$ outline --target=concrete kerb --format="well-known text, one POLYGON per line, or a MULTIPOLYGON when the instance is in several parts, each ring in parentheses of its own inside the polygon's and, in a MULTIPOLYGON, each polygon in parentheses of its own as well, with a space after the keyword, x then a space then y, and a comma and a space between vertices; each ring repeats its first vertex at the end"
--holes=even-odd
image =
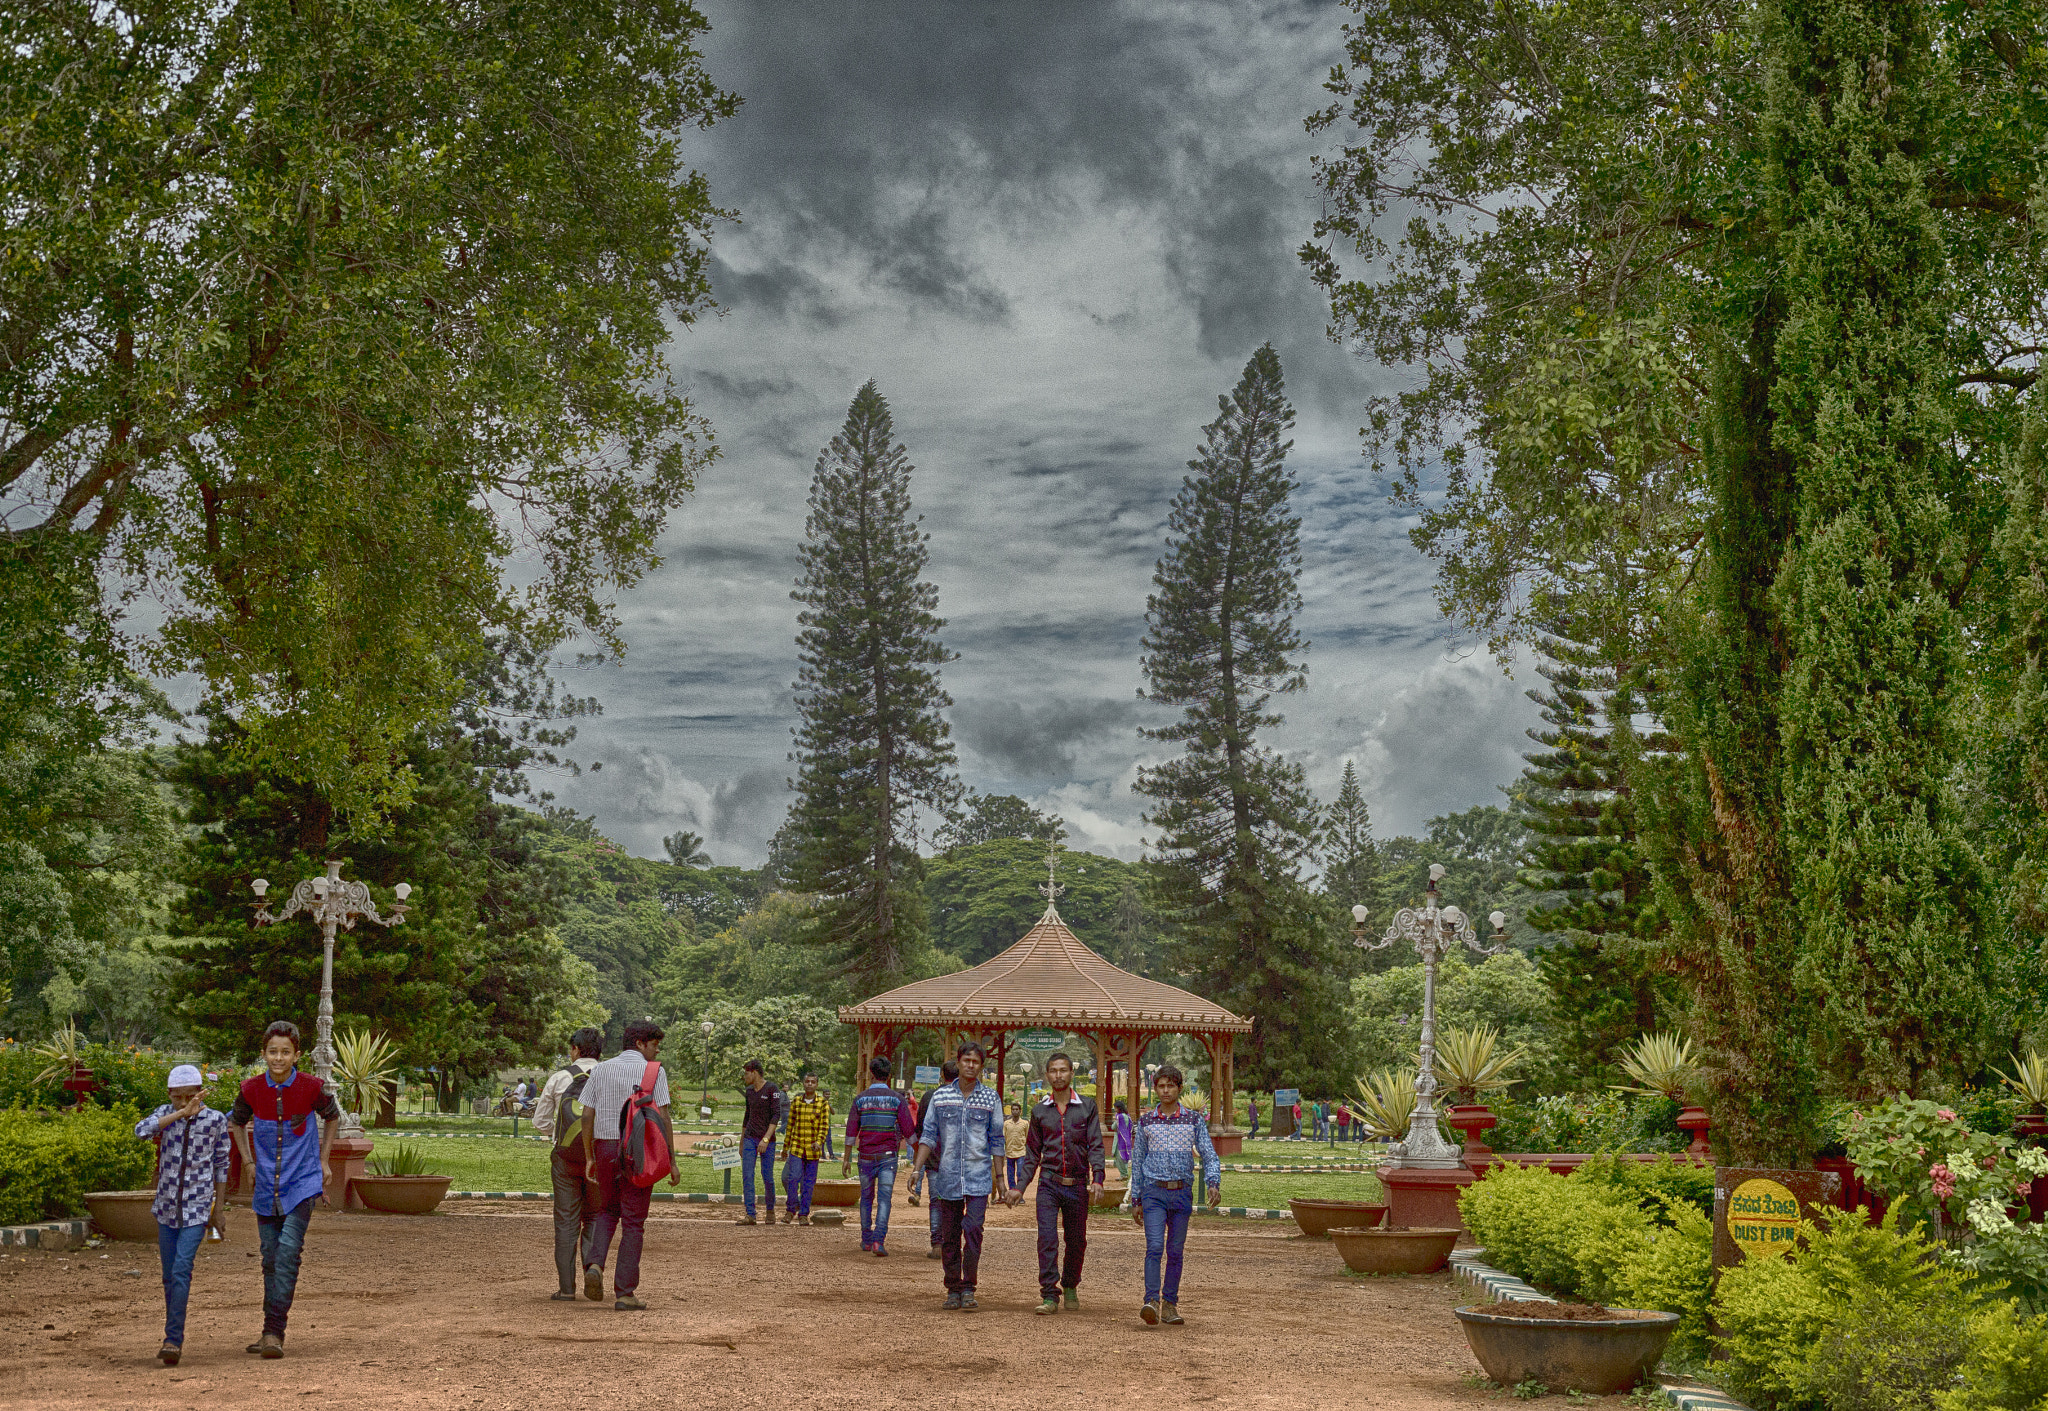
POLYGON ((0 1248, 36 1248, 46 1250, 69 1250, 85 1247, 90 1235, 90 1220, 83 1218, 15 1226, 0 1227, 0 1248))
MULTIPOLYGON (((1455 1276, 1482 1289, 1495 1301, 1558 1302, 1554 1297, 1542 1293, 1524 1281, 1485 1264, 1483 1249, 1455 1251, 1449 1258, 1455 1276)), ((1715 1389, 1691 1384, 1679 1379, 1659 1377, 1660 1388, 1684 1411, 1752 1411, 1746 1405, 1715 1389)))
MULTIPOLYGON (((1195 1214, 1205 1216, 1260 1221, 1293 1221, 1292 1212, 1287 1210, 1244 1207, 1198 1207, 1195 1214)), ((509 1201, 550 1201, 552 1193, 511 1191, 462 1191, 450 1190, 444 1200, 509 1201)), ((713 1204, 742 1203, 743 1196, 714 1193, 657 1191, 650 1194, 651 1201, 713 1204)))

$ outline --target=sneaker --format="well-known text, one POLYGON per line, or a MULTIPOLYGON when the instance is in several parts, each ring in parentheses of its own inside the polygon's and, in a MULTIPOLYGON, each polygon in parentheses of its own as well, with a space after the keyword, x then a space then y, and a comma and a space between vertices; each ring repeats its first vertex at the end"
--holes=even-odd
POLYGON ((575 1301, 577 1294, 572 1291, 558 1291, 550 1295, 551 1301, 575 1301))
POLYGON ((1140 1314, 1141 1320, 1148 1325, 1157 1325, 1160 1319, 1160 1310, 1158 1304, 1148 1301, 1141 1307, 1140 1314))
POLYGON ((641 1311, 646 1309, 647 1305, 632 1294, 622 1294, 614 1302, 615 1311, 641 1311))
POLYGON ((158 1359, 167 1367, 178 1365, 181 1357, 181 1346, 166 1339, 162 1344, 157 1355, 158 1359))
POLYGON ((1060 1300, 1055 1296, 1045 1296, 1034 1309, 1036 1315, 1056 1315, 1060 1310, 1060 1300))
POLYGON ((926 1257, 931 1260, 938 1260, 942 1259, 942 1253, 939 1247, 935 1245, 930 1248, 926 1257))
POLYGON ((796 1223, 805 1226, 809 1226, 812 1224, 810 1214, 806 1213, 797 1218, 796 1223))
POLYGON ((1071 1312, 1078 1312, 1080 1308, 1076 1288, 1068 1287, 1063 1292, 1065 1310, 1071 1312))
POLYGON ((874 1248, 873 1242, 863 1238, 860 1248, 862 1253, 871 1253, 874 1248))
POLYGON ((957 1311, 963 1307, 963 1295, 960 1291, 949 1292, 943 1306, 943 1311, 957 1311))
POLYGON ((267 1333, 259 1340, 259 1354, 263 1359, 272 1360, 281 1358, 284 1354, 283 1339, 281 1334, 267 1333))
POLYGON ((791 1225, 797 1223, 797 1218, 794 1212, 786 1210, 781 1221, 785 1225, 791 1225))
POLYGON ((583 1290, 584 1296, 588 1301, 598 1302, 603 1300, 603 1271, 600 1265, 591 1264, 585 1266, 583 1290))
POLYGON ((759 1223, 754 1215, 749 1214, 738 1217, 734 1221, 735 1225, 748 1226, 753 1226, 759 1223))
POLYGON ((882 1244, 876 1244, 872 1251, 875 1256, 879 1258, 888 1257, 886 1249, 882 1244))
POLYGON ((1161 1304, 1160 1318, 1161 1322, 1168 1325, 1182 1325, 1185 1321, 1178 1312, 1176 1303, 1166 1302, 1161 1304))
POLYGON ((961 1311, 978 1311, 978 1304, 974 1290, 968 1289, 962 1291, 961 1311))

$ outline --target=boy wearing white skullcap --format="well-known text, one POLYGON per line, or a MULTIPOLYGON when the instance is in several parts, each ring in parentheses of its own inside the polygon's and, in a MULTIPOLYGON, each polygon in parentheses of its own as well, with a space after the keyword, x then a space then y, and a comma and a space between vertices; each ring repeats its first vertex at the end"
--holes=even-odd
POLYGON ((164 1340, 157 1356, 167 1367, 180 1361, 193 1266, 208 1225, 222 1229, 233 1139, 226 1115, 203 1104, 203 1073, 194 1065, 178 1065, 168 1076, 169 1100, 136 1124, 135 1135, 159 1147, 156 1193, 151 1210, 159 1223, 159 1246, 167 1311, 164 1340))

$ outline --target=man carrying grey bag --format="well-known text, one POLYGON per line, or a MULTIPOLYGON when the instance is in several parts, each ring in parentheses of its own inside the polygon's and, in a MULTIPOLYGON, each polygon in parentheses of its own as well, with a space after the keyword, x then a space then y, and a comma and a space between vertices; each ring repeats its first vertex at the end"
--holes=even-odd
POLYGON ((602 1034, 597 1028, 585 1027, 572 1035, 570 1042, 571 1063, 551 1074, 536 1103, 532 1125, 539 1134, 553 1137, 550 1162, 554 1227, 554 1248, 559 1287, 552 1301, 575 1301, 578 1272, 585 1262, 584 1248, 592 1215, 585 1198, 586 1171, 581 1140, 582 1094, 589 1074, 601 1056, 602 1034))

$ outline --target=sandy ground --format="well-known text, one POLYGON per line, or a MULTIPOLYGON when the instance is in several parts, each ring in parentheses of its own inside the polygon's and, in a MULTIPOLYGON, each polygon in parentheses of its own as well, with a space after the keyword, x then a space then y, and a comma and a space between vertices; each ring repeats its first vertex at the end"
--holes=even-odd
POLYGON ((1505 1395, 1473 1389, 1475 1365, 1449 1308, 1465 1299, 1447 1275, 1362 1282, 1346 1278, 1329 1243, 1230 1220, 1197 1221, 1189 1240, 1181 1329, 1141 1325, 1143 1239, 1125 1219, 1094 1218, 1080 1314, 1039 1318, 1029 1206, 992 1217, 980 1277, 980 1313, 943 1313, 940 1265, 923 1257, 925 1211, 898 1198, 891 1259, 860 1254, 857 1228, 737 1227, 720 1207, 660 1207, 649 1223, 642 1287, 647 1313, 617 1313, 606 1303, 555 1303, 546 1207, 474 1203, 428 1219, 315 1213, 284 1360, 262 1361, 241 1351, 261 1330, 261 1286, 252 1216, 234 1211, 226 1243, 202 1247, 182 1365, 164 1369, 152 1357, 163 1327, 159 1265, 154 1247, 122 1243, 65 1254, 11 1251, 0 1263, 0 1407, 277 1407, 324 1401, 377 1408, 861 1407, 1043 1408, 1133 1397, 1157 1406, 1447 1408, 1502 1403, 1505 1395))

